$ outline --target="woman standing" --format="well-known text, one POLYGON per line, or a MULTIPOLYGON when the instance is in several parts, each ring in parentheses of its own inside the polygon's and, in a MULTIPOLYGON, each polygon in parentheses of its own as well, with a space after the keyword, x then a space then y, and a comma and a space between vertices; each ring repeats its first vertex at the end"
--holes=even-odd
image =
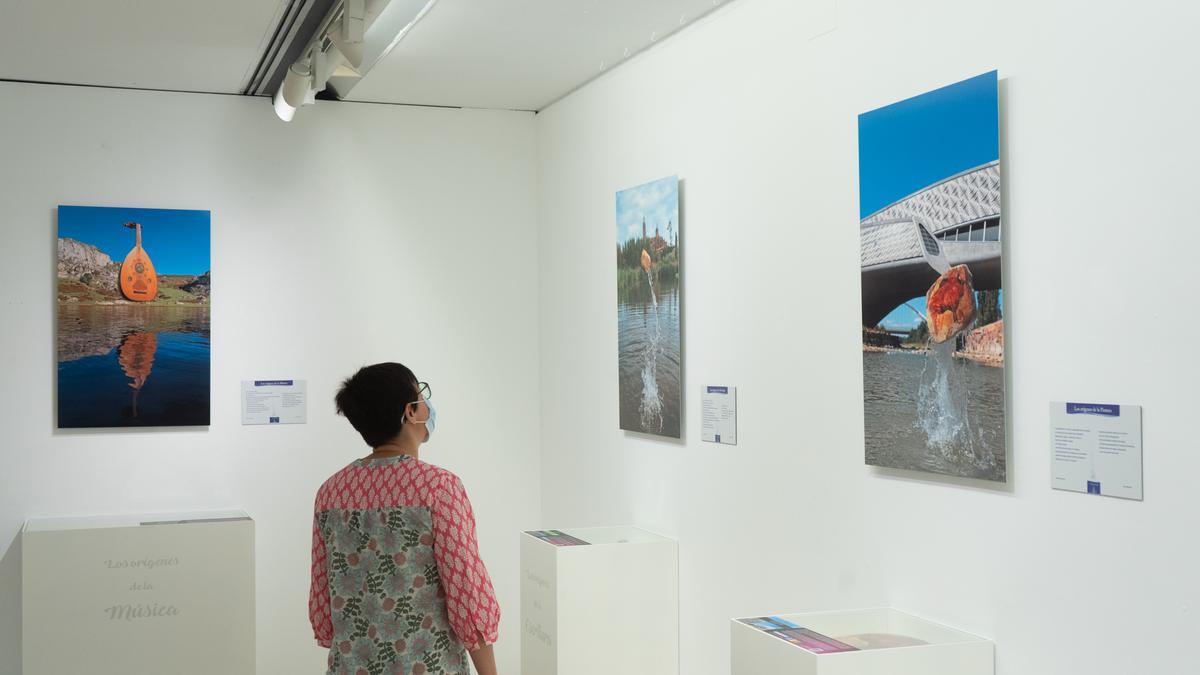
POLYGON ((318 644, 329 648, 328 675, 420 675, 430 672, 452 675, 470 675, 465 655, 468 651, 479 675, 496 675, 492 644, 496 641, 500 611, 488 573, 478 553, 473 512, 461 481, 453 473, 421 461, 417 451, 435 429, 436 412, 430 400, 430 388, 400 363, 383 363, 365 367, 344 382, 336 397, 337 407, 374 451, 336 473, 321 486, 316 496, 313 538, 310 617, 318 644))

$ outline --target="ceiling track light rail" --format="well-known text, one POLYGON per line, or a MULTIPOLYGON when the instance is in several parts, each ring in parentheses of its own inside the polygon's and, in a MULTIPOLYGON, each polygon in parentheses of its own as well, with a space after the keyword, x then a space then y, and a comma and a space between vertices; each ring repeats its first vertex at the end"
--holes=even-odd
POLYGON ((243 94, 259 96, 270 95, 277 115, 284 121, 290 121, 301 106, 315 102, 317 98, 344 99, 355 85, 400 42, 410 29, 428 13, 438 0, 290 0, 256 68, 243 87, 243 94))

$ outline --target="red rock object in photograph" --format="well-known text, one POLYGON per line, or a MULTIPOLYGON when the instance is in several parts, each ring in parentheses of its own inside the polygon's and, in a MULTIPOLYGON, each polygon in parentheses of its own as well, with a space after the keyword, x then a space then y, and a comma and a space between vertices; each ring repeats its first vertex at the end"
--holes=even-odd
POLYGON ((927 292, 926 297, 930 337, 936 343, 943 343, 956 336, 969 326, 975 317, 976 313, 972 274, 966 265, 959 265, 950 268, 937 279, 927 292))

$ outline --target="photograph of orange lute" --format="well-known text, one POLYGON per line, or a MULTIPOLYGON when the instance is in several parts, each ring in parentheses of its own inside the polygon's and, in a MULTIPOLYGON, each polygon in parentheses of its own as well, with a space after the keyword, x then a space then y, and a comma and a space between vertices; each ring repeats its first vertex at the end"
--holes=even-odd
POLYGON ((137 302, 146 302, 154 300, 157 295, 158 280, 152 263, 148 255, 142 246, 142 231, 140 223, 131 222, 125 223, 125 227, 136 230, 136 243, 134 247, 127 255, 121 267, 120 276, 120 288, 125 298, 137 302))

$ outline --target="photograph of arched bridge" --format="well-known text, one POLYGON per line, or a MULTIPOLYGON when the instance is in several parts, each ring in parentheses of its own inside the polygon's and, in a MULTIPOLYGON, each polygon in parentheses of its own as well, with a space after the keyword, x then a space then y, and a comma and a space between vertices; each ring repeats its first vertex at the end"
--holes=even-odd
POLYGON ((871 465, 999 481, 1006 481, 1003 290, 1001 267, 1003 232, 998 126, 998 78, 994 71, 859 115, 861 281, 866 462, 871 465))

